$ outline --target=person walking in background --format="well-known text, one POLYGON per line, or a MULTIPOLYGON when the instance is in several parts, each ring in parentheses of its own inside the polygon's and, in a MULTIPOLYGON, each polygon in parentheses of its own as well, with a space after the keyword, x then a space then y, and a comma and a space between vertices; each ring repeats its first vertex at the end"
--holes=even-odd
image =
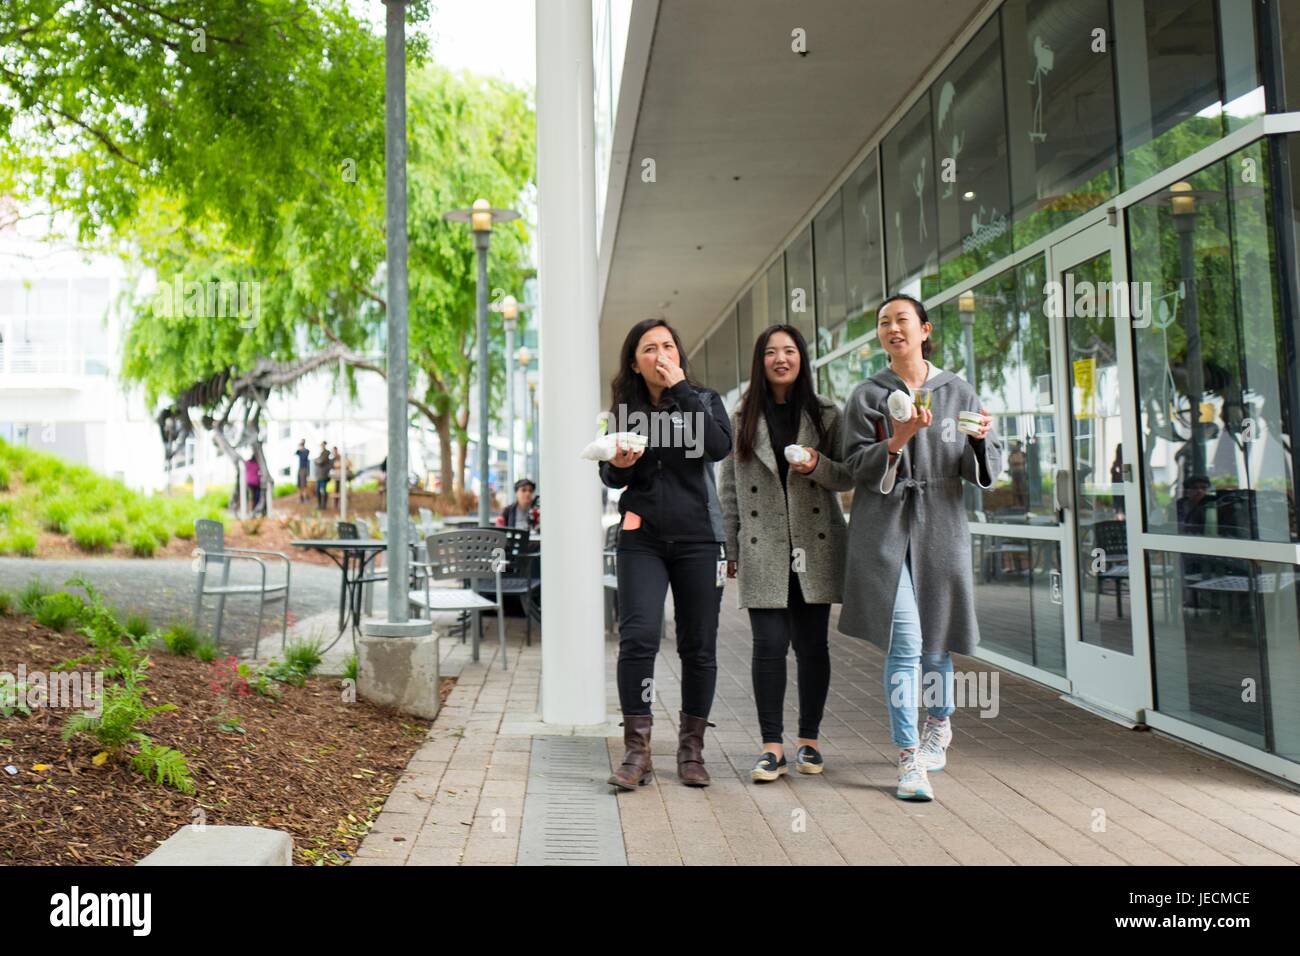
POLYGON ((307 447, 305 439, 301 439, 295 454, 297 461, 297 487, 299 503, 306 502, 308 494, 308 486, 310 466, 310 452, 307 447))
POLYGON ((335 479, 334 491, 336 496, 336 500, 341 502, 342 488, 343 482, 347 480, 345 462, 338 446, 334 446, 332 451, 331 462, 331 472, 335 479))
POLYGON ((831 679, 828 634, 830 604, 840 602, 847 531, 837 492, 851 489, 853 481, 842 460, 841 416, 837 404, 815 393, 806 342, 795 327, 777 324, 766 329, 755 342, 748 387, 731 419, 736 451, 721 464, 719 491, 723 512, 729 577, 739 577, 739 606, 748 609, 753 637, 751 671, 763 747, 750 777, 757 782, 772 781, 788 771, 782 736, 787 654, 793 644, 797 663, 800 714, 795 765, 802 774, 819 774, 825 769, 817 738, 831 679))
POLYGON ((326 444, 323 440, 320 446, 320 450, 314 461, 315 467, 317 506, 318 510, 323 511, 327 510, 328 498, 328 482, 332 463, 332 459, 326 444))
POLYGON ((261 498, 261 468, 255 456, 250 456, 245 462, 245 481, 251 500, 250 513, 257 514, 261 498))
POLYGON ((899 751, 897 797, 910 800, 933 800, 928 772, 943 770, 952 736, 953 690, 952 652, 971 654, 979 640, 973 590, 970 540, 962 480, 988 490, 1002 467, 1002 442, 990 430, 992 422, 970 383, 930 363, 932 326, 923 304, 910 296, 894 295, 878 308, 878 339, 890 358, 889 366, 854 388, 844 411, 844 459, 855 480, 842 609, 838 624, 842 633, 870 641, 886 652, 885 685, 892 740, 899 751), (918 736, 917 712, 924 684, 928 717, 918 736))
POLYGON ((623 717, 625 756, 608 783, 627 791, 649 782, 652 772, 650 749, 655 658, 658 653, 667 591, 671 588, 674 600, 677 651, 682 664, 677 766, 680 781, 687 786, 706 786, 711 782, 703 761, 704 735, 716 687, 716 640, 725 569, 722 551, 724 532, 712 465, 731 451, 731 426, 719 394, 690 380, 679 336, 664 319, 646 319, 633 326, 622 345, 618 370, 611 384, 611 417, 648 438, 644 449, 620 448, 612 460, 600 463, 601 480, 608 487, 624 489, 618 502, 622 519, 616 557, 619 615, 618 690, 623 717))

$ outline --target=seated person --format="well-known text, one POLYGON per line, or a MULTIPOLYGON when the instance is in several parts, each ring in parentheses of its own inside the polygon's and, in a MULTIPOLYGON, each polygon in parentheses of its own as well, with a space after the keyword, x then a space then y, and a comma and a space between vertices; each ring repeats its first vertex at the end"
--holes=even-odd
POLYGON ((523 478, 514 484, 515 502, 506 507, 497 518, 495 523, 499 527, 526 529, 534 529, 536 525, 534 514, 535 484, 531 479, 523 478))

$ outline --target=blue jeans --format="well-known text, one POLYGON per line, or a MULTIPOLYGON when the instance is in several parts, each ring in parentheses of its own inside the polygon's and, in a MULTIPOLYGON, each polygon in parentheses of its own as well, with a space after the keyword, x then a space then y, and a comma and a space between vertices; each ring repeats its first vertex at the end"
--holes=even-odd
POLYGON ((918 747, 919 743, 917 709, 924 701, 929 716, 943 719, 953 714, 953 669, 950 655, 946 652, 922 654, 922 636, 918 606, 909 567, 910 553, 902 565, 893 613, 890 645, 884 669, 884 678, 893 744, 901 750, 918 747))

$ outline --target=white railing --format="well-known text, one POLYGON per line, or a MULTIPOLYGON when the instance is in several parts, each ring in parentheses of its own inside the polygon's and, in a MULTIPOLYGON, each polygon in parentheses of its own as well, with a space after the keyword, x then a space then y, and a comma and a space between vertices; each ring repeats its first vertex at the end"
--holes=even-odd
POLYGON ((71 353, 44 346, 23 343, 17 344, 0 344, 0 377, 27 375, 100 376, 108 375, 108 358, 107 354, 71 353))

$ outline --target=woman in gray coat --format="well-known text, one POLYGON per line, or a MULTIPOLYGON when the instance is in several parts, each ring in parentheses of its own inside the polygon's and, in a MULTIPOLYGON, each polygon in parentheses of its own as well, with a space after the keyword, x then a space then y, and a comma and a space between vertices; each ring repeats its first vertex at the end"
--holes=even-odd
POLYGON ((739 605, 749 610, 753 635, 752 677, 764 749, 750 774, 755 781, 773 781, 788 769, 782 746, 787 652, 793 643, 797 660, 800 716, 796 768, 802 773, 821 773, 825 765, 816 745, 829 684, 830 666, 827 638, 830 604, 840 602, 846 529, 836 491, 850 489, 853 480, 841 461, 841 428, 839 407, 815 394, 805 340, 794 326, 773 325, 760 334, 754 348, 749 385, 732 420, 736 452, 722 463, 719 485, 729 576, 739 578, 739 605))
POLYGON ((973 595, 970 542, 962 480, 988 489, 1001 469, 1002 447, 972 385, 952 373, 940 370, 929 361, 931 324, 922 303, 908 296, 892 296, 878 310, 878 340, 891 359, 889 367, 857 386, 844 411, 844 456, 855 482, 843 606, 838 627, 843 633, 871 641, 887 653, 885 681, 893 743, 900 749, 898 798, 933 800, 928 772, 943 769, 950 740, 953 684, 951 652, 969 654, 979 640, 973 595), (925 686, 928 717, 921 735, 917 733, 917 710, 925 686))

